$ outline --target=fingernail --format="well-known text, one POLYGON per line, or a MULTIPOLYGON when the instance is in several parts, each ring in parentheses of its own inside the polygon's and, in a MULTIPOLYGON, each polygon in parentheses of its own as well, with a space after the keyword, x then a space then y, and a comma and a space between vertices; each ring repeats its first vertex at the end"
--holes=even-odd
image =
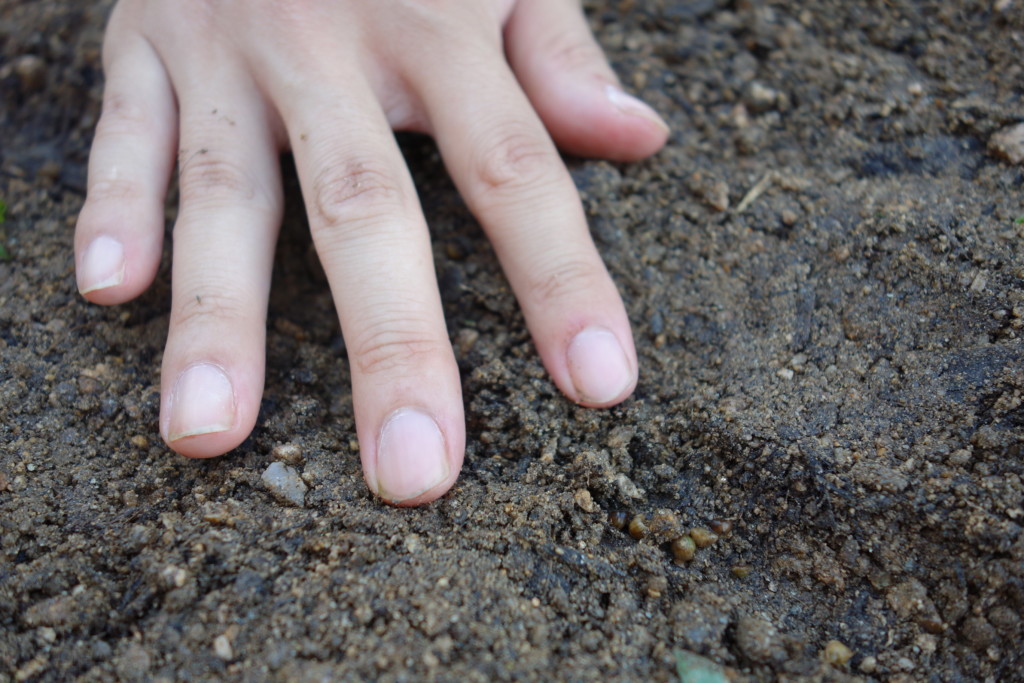
POLYGON ((180 375, 172 391, 170 406, 171 416, 168 428, 168 442, 187 437, 226 431, 234 426, 236 410, 233 387, 227 375, 217 366, 207 363, 192 365, 180 375))
POLYGON ((81 284, 80 293, 84 294, 123 283, 125 269, 124 248, 120 242, 108 236, 100 236, 93 240, 87 248, 82 260, 78 279, 81 284))
POLYGON ((398 503, 412 499, 435 487, 449 476, 449 467, 444 437, 436 422, 428 415, 416 409, 403 408, 394 412, 386 421, 381 431, 377 454, 377 494, 387 502, 398 503))
POLYGON ((616 336, 610 331, 602 327, 589 327, 577 334, 568 347, 567 356, 570 376, 581 400, 591 403, 606 403, 620 397, 633 382, 633 374, 625 353, 616 336))
POLYGON ((639 116, 655 123, 667 133, 670 129, 665 122, 648 104, 637 98, 612 85, 606 85, 606 95, 609 101, 621 111, 625 114, 633 116, 639 116))

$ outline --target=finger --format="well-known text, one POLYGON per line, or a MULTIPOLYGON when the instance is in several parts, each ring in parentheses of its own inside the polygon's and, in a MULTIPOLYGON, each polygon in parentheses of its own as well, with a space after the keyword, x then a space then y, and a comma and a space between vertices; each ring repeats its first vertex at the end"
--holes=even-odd
MULTIPOLYGON (((386 119, 370 89, 357 75, 325 75, 314 96, 307 92, 299 106, 286 108, 283 114, 289 132, 315 243, 336 303, 350 361, 355 412, 364 475, 370 489, 390 504, 413 505, 433 500, 451 488, 462 465, 465 435, 460 381, 445 325, 434 273, 428 233, 410 177, 386 119)), ((300 98, 278 91, 275 101, 298 102, 300 98)))
MULTIPOLYGON (((207 457, 221 454, 239 445, 251 432, 257 417, 264 381, 265 325, 273 252, 282 210, 281 184, 272 124, 261 99, 243 70, 227 66, 197 74, 176 75, 182 102, 179 166, 180 212, 174 228, 171 321, 162 369, 161 432, 172 449, 190 457, 207 457)), ((223 60, 202 60, 207 64, 219 64, 223 60)))
POLYGON ((591 32, 577 0, 519 0, 505 28, 508 59, 530 100, 558 145, 570 153, 622 161, 634 161, 654 154, 666 141, 669 130, 663 120, 649 105, 624 92, 591 32))
POLYGON ((458 187, 490 238, 519 301, 546 368, 562 391, 580 404, 596 407, 611 406, 632 392, 636 379, 636 358, 628 321, 620 298, 590 238, 578 194, 547 133, 509 71, 498 49, 476 59, 477 69, 435 70, 430 78, 415 78, 443 156, 458 187))
POLYGON ((164 202, 174 158, 177 118, 174 96, 162 63, 147 41, 138 34, 124 27, 125 19, 115 12, 105 45, 106 81, 102 114, 97 127, 89 161, 87 196, 78 220, 75 237, 76 273, 79 290, 88 300, 102 304, 121 303, 138 295, 153 281, 159 264, 164 230, 164 202))

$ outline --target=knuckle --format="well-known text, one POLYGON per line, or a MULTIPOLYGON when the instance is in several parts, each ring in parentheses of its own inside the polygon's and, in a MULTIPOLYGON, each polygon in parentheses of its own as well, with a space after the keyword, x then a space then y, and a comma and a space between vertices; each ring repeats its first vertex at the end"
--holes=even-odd
POLYGON ((174 307, 172 319, 172 326, 181 329, 194 329, 211 324, 222 326, 231 326, 236 322, 244 319, 246 308, 240 299, 229 295, 217 294, 200 294, 198 287, 184 296, 174 307))
POLYGON ((99 138, 110 137, 117 137, 126 135, 145 134, 149 129, 152 118, 145 108, 134 98, 123 93, 109 90, 105 93, 100 120, 97 125, 95 137, 99 138))
POLYGON ((354 222, 359 222, 380 215, 401 205, 403 192, 394 177, 375 162, 369 163, 357 160, 352 160, 339 164, 326 164, 316 175, 312 184, 312 209, 315 213, 316 224, 326 227, 338 227, 354 222))
POLYGON ((207 203, 229 201, 233 202, 254 200, 257 195, 256 187, 248 173, 239 166, 206 148, 202 148, 194 151, 182 151, 179 158, 179 188, 182 204, 194 205, 207 203))
POLYGON ((550 176, 551 169, 557 168, 557 155, 549 141, 531 132, 509 126, 508 130, 499 135, 492 144, 485 147, 478 161, 477 176, 485 192, 503 194, 513 193, 540 185, 550 176))
POLYGON ((111 202, 125 203, 141 199, 145 194, 142 184, 137 181, 124 178, 109 178, 90 181, 87 191, 87 201, 91 203, 96 202, 111 202))
POLYGON ((399 329, 382 323, 368 329, 358 336, 352 347, 353 359, 361 373, 368 375, 388 373, 404 369, 411 372, 423 367, 433 359, 451 351, 447 340, 439 340, 419 330, 407 329, 399 329))
POLYGON ((597 292, 602 285, 603 273, 593 267, 590 263, 580 260, 572 260, 559 263, 553 268, 546 269, 539 271, 535 277, 527 282, 528 295, 532 300, 542 303, 555 302, 567 297, 578 296, 580 292, 597 292))
POLYGON ((558 33, 550 38, 542 48, 544 53, 548 56, 549 64, 553 69, 573 72, 592 68, 595 64, 603 66, 606 62, 603 53, 598 45, 591 39, 573 36, 562 33, 558 33))

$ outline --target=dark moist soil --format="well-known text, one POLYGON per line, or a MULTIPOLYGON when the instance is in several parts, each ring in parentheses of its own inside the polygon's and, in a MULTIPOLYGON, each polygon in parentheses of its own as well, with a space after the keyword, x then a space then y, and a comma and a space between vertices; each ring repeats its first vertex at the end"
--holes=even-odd
POLYGON ((101 95, 100 41, 107 4, 0 1, 0 197, 8 204, 0 266, 0 681, 114 680, 547 679, 656 680, 693 679, 692 652, 720 664, 711 679, 1021 680, 1024 591, 1024 342, 1024 175, 1013 144, 996 135, 1024 120, 1024 3, 1017 1, 610 2, 589 7, 593 26, 625 82, 667 116, 674 130, 669 146, 650 162, 627 165, 569 159, 601 251, 628 304, 642 361, 636 396, 612 411, 581 410, 564 399, 546 377, 494 255, 450 183, 429 140, 402 138, 431 225, 448 323, 463 374, 468 426, 467 465, 451 494, 419 510, 387 508, 368 494, 360 475, 344 349, 326 286, 315 266, 294 178, 269 316, 268 379, 259 424, 249 441, 225 458, 193 462, 170 453, 157 434, 159 369, 169 307, 168 262, 155 286, 139 300, 114 309, 88 305, 76 293, 72 263, 73 224, 83 198, 87 153, 101 95), (302 507, 279 503, 260 478, 274 457, 287 459, 309 487, 302 507), (676 564, 668 541, 701 526, 722 532, 688 563, 676 564), (646 516, 650 533, 639 541, 609 523, 609 513, 646 516))

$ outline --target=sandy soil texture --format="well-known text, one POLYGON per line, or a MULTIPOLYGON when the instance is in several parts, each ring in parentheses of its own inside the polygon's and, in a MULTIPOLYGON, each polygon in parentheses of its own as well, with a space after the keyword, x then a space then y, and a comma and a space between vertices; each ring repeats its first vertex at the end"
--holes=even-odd
POLYGON ((226 457, 200 463, 173 455, 157 435, 159 368, 169 309, 168 261, 156 286, 134 303, 109 310, 86 304, 76 293, 70 247, 102 85, 98 54, 108 3, 0 0, 0 197, 8 206, 0 240, 0 681, 427 680, 702 680, 1022 680, 1024 577, 1024 149, 1024 3, 1020 0, 806 0, 626 0, 588 3, 593 26, 627 85, 665 113, 674 130, 669 147, 649 162, 627 165, 569 159, 600 249, 628 304, 642 361, 637 395, 613 411, 587 411, 569 404, 546 378, 493 253, 450 184, 430 140, 402 137, 430 221, 448 323, 462 371, 468 423, 467 465, 453 492, 423 509, 395 510, 371 498, 360 477, 343 340, 312 251, 293 174, 269 317, 268 378, 259 426, 247 443, 226 457), (261 476, 274 460, 292 468, 309 489, 298 507, 273 496, 261 476))

